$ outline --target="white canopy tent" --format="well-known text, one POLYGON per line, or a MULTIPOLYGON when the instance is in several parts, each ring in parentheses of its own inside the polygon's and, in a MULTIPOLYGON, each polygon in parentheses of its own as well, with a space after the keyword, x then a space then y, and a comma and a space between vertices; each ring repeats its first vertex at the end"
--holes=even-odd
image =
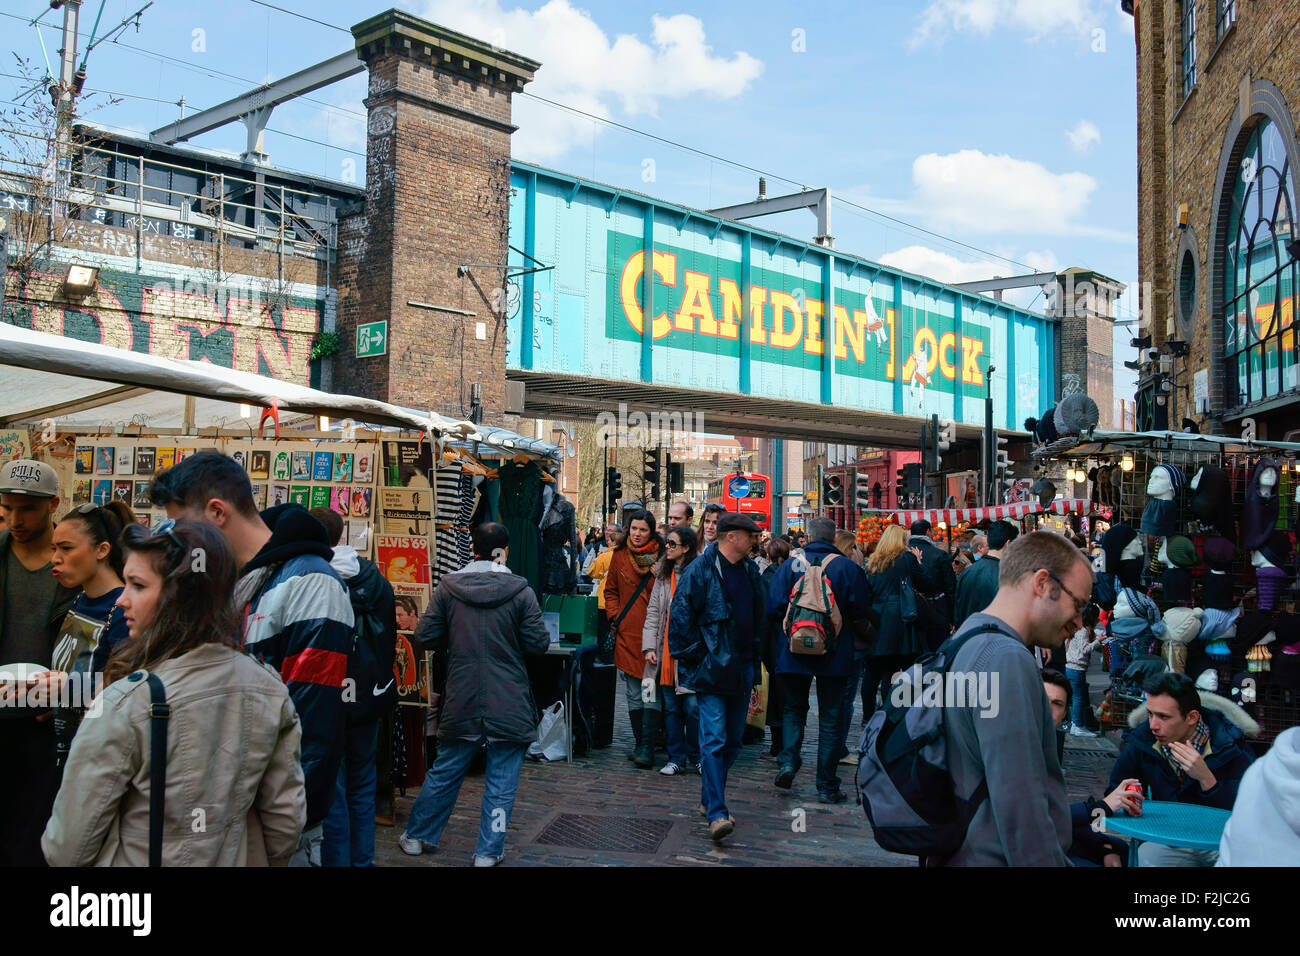
POLYGON ((65 427, 136 427, 159 429, 246 428, 255 435, 261 409, 277 405, 284 425, 293 413, 311 417, 328 416, 335 425, 348 418, 361 427, 370 426, 426 431, 436 439, 457 443, 480 443, 507 454, 522 453, 558 459, 562 453, 554 445, 498 428, 477 425, 366 398, 323 391, 200 361, 170 359, 127 351, 0 323, 0 425, 37 424, 52 417, 65 427), (241 404, 253 410, 250 417, 241 416, 241 404), (186 396, 194 399, 187 418, 186 396))

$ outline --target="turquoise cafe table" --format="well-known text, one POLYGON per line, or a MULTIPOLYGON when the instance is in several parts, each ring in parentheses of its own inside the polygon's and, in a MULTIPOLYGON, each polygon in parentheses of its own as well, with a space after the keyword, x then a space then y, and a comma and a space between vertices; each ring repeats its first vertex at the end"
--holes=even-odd
POLYGON ((1148 800, 1143 803, 1141 816, 1119 814, 1107 816, 1105 823, 1106 832, 1130 838, 1129 866, 1137 866, 1139 843, 1151 842, 1168 846, 1202 850, 1218 850, 1227 820, 1231 814, 1227 810, 1184 803, 1148 800))

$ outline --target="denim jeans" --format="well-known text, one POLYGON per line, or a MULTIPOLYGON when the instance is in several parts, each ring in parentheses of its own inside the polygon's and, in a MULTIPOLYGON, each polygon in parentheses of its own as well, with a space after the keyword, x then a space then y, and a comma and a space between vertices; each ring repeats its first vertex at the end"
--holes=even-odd
MULTIPOLYGON (((832 792, 839 789, 840 781, 836 773, 837 762, 842 755, 841 708, 845 703, 847 678, 816 676, 816 682, 819 716, 819 733, 816 778, 816 786, 820 792, 832 792)), ((785 693, 783 736, 784 748, 778 757, 778 764, 798 771, 802 765, 801 749, 805 732, 811 686, 814 678, 810 675, 782 674, 776 678, 784 683, 785 693)), ((851 698, 846 707, 851 710, 851 698)))
POLYGON ((845 689, 840 714, 838 737, 839 745, 836 759, 842 758, 850 752, 848 738, 851 729, 854 710, 854 699, 860 689, 865 724, 866 717, 874 708, 874 695, 868 703, 868 683, 866 673, 866 656, 859 657, 855 655, 845 689))
POLYGON ((726 774, 739 753, 747 717, 750 696, 747 692, 729 695, 702 693, 696 693, 698 711, 702 785, 701 798, 709 822, 729 816, 725 801, 726 774))
POLYGON ((1086 671, 1067 667, 1065 672, 1073 690, 1071 720, 1075 727, 1098 730, 1098 724, 1092 711, 1086 671))
POLYGON ((350 726, 346 729, 344 754, 340 765, 335 797, 323 822, 322 866, 374 867, 377 722, 370 722, 356 726, 350 726))
POLYGON ((680 767, 686 767, 699 762, 699 721, 696 694, 676 694, 672 687, 660 685, 657 690, 663 701, 664 724, 667 740, 668 760, 680 767))
MULTIPOLYGON (((408 836, 436 846, 453 810, 469 764, 482 748, 478 742, 459 740, 440 740, 437 758, 428 773, 408 819, 406 831, 408 836)), ((505 835, 516 795, 521 768, 528 745, 524 743, 488 742, 486 768, 476 855, 499 860, 504 854, 505 835)))

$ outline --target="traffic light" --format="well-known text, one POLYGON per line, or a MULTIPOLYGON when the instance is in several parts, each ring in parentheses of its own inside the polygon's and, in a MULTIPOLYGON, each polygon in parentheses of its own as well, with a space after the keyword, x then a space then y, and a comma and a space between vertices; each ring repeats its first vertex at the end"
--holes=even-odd
POLYGON ((684 492, 684 467, 683 463, 673 463, 670 453, 666 457, 666 474, 668 485, 669 494, 680 494, 684 492))
POLYGON ((652 500, 657 499, 659 495, 660 472, 659 455, 659 448, 643 450, 643 479, 650 487, 650 492, 648 497, 652 500))
POLYGON ((926 467, 927 472, 940 472, 942 463, 942 453, 950 449, 955 438, 955 423, 951 420, 940 420, 936 413, 932 417, 929 434, 932 444, 932 450, 926 467))
POLYGON ((897 467, 895 484, 896 492, 896 504, 901 507, 906 494, 907 476, 907 465, 897 467))
POLYGON ((836 475, 827 475, 824 480, 823 496, 825 505, 829 507, 837 507, 842 505, 844 501, 844 495, 840 477, 836 475))
POLYGON ((857 507, 863 509, 871 507, 872 499, 871 479, 869 475, 858 472, 855 477, 855 503, 857 507))
POLYGON ((1008 439, 1003 435, 995 433, 994 441, 995 463, 996 470, 1004 470, 1010 468, 1009 454, 1007 450, 1008 439))
POLYGON ((621 477, 615 466, 609 466, 607 469, 607 490, 608 498, 607 502, 608 508, 612 510, 616 507, 615 503, 621 499, 623 494, 621 484, 621 477))
POLYGON ((904 482, 903 486, 907 494, 911 496, 920 494, 923 486, 924 474, 921 463, 912 463, 904 466, 904 482))

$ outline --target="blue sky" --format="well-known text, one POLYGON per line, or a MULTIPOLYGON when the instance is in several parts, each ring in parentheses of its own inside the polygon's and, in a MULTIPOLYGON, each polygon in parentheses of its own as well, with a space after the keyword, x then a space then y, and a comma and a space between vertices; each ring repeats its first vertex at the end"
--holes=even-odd
MULTIPOLYGON (((736 162, 768 172, 768 195, 829 185, 834 195, 833 229, 836 247, 942 280, 959 281, 1078 265, 1095 269, 1131 285, 1120 311, 1133 313, 1136 274, 1136 91, 1132 20, 1111 0, 891 0, 829 5, 661 0, 653 5, 561 0, 398 0, 395 5, 543 62, 536 79, 515 102, 515 157, 704 209, 749 200, 757 193, 757 174, 731 165, 736 162), (548 104, 540 96, 681 145, 669 145, 548 104)), ((115 42, 102 43, 89 56, 87 88, 129 95, 87 118, 114 128, 142 134, 177 118, 182 94, 191 112, 349 49, 350 35, 246 0, 159 0, 115 42)), ((275 110, 264 142, 274 164, 339 179, 364 177, 364 77, 355 77, 275 110)), ((44 68, 36 30, 23 22, 47 8, 46 0, 5 0, 3 24, 11 50, 44 68)), ((268 0, 277 6, 344 28, 388 7, 335 0, 268 0)), ((764 226, 809 239, 815 231, 811 213, 793 213, 761 221, 764 226)), ((236 124, 198 137, 193 145, 240 152, 244 129, 236 124)), ((144 4, 144 0, 104 0, 101 33, 144 4)), ((47 55, 57 58, 61 13, 52 11, 42 19, 47 55)), ((1116 365, 1132 356, 1127 329, 1117 331, 1116 365)), ((83 45, 100 2, 83 5, 83 45)), ((1122 370, 1115 394, 1132 398, 1132 374, 1122 370)), ((22 88, 17 79, 0 76, 10 99, 22 88)), ((1032 291, 1019 301, 1042 309, 1032 291)))

